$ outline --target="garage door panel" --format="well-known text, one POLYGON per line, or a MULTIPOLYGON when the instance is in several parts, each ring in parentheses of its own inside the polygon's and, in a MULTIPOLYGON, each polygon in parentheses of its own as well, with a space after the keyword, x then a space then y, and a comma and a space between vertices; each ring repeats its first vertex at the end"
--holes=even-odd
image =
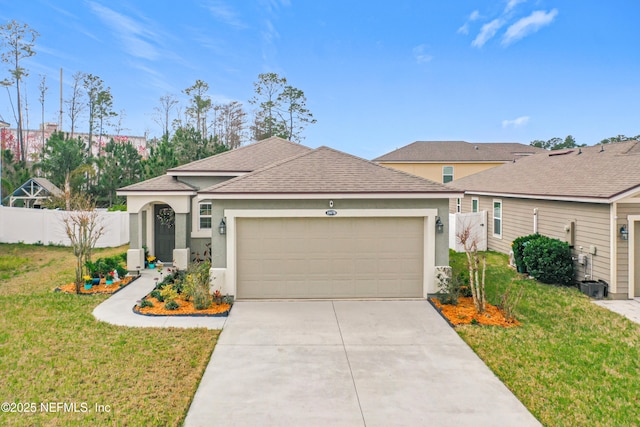
POLYGON ((321 298, 420 297, 422 293, 424 249, 423 218, 239 218, 236 224, 237 298, 321 298))

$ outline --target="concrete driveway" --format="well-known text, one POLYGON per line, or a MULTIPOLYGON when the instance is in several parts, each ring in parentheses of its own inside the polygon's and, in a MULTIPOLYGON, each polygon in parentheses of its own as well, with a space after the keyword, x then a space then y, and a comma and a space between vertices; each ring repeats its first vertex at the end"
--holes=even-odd
POLYGON ((493 426, 537 426, 541 425, 459 337, 426 301, 352 301, 258 302, 236 302, 226 324, 186 417, 185 426, 493 426))

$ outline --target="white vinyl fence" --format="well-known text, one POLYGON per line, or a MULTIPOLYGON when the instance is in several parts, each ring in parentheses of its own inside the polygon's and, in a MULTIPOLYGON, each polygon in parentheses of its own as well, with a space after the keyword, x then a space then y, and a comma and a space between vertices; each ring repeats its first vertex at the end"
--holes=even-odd
POLYGON ((487 251, 487 211, 482 211, 473 213, 461 213, 449 214, 449 247, 457 252, 464 252, 464 249, 457 237, 459 233, 468 227, 470 232, 470 238, 476 241, 478 251, 487 251))
MULTIPOLYGON (((70 241, 66 234, 63 221, 68 212, 55 210, 6 207, 0 207, 0 242, 5 243, 50 244, 70 246, 70 241)), ((98 241, 96 247, 115 247, 129 243, 129 214, 125 212, 110 212, 99 210, 99 220, 104 227, 105 232, 98 241)))

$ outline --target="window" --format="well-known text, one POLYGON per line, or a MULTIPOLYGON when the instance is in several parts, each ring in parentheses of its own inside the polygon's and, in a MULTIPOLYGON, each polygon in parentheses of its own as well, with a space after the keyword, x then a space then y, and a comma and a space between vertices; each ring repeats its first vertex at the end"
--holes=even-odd
POLYGON ((502 238, 502 201, 498 200, 493 200, 493 234, 495 237, 502 238))
POLYGON ((456 211, 457 213, 461 213, 461 198, 457 198, 456 201, 456 211))
POLYGON ((479 199, 477 198, 472 198, 472 212, 474 212, 474 213, 479 211, 479 199))
POLYGON ((453 176, 454 170, 453 166, 443 166, 443 183, 447 183, 453 181, 453 176))
POLYGON ((199 229, 212 229, 212 206, 211 202, 201 202, 199 205, 199 229))

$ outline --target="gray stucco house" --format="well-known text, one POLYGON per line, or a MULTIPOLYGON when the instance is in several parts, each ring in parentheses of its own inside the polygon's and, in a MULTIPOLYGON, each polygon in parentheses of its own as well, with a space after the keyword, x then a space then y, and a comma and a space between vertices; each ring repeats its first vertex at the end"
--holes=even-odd
POLYGON ((605 280, 609 285, 609 293, 612 298, 623 299, 640 297, 640 168, 640 142, 627 142, 546 152, 519 159, 513 162, 460 179, 447 185, 466 192, 458 207, 453 200, 449 211, 473 212, 487 211, 487 248, 509 254, 514 238, 536 232, 567 241, 572 248, 576 267, 576 279, 605 280))
POLYGON ((169 170, 166 175, 120 189, 118 194, 127 197, 131 236, 128 262, 130 270, 144 264, 142 245, 147 246, 152 254, 185 269, 195 253, 210 252, 212 263, 212 287, 241 299, 273 298, 423 297, 435 291, 435 265, 448 265, 447 223, 449 199, 463 196, 461 192, 422 178, 387 168, 327 147, 313 149, 275 137, 169 170))

